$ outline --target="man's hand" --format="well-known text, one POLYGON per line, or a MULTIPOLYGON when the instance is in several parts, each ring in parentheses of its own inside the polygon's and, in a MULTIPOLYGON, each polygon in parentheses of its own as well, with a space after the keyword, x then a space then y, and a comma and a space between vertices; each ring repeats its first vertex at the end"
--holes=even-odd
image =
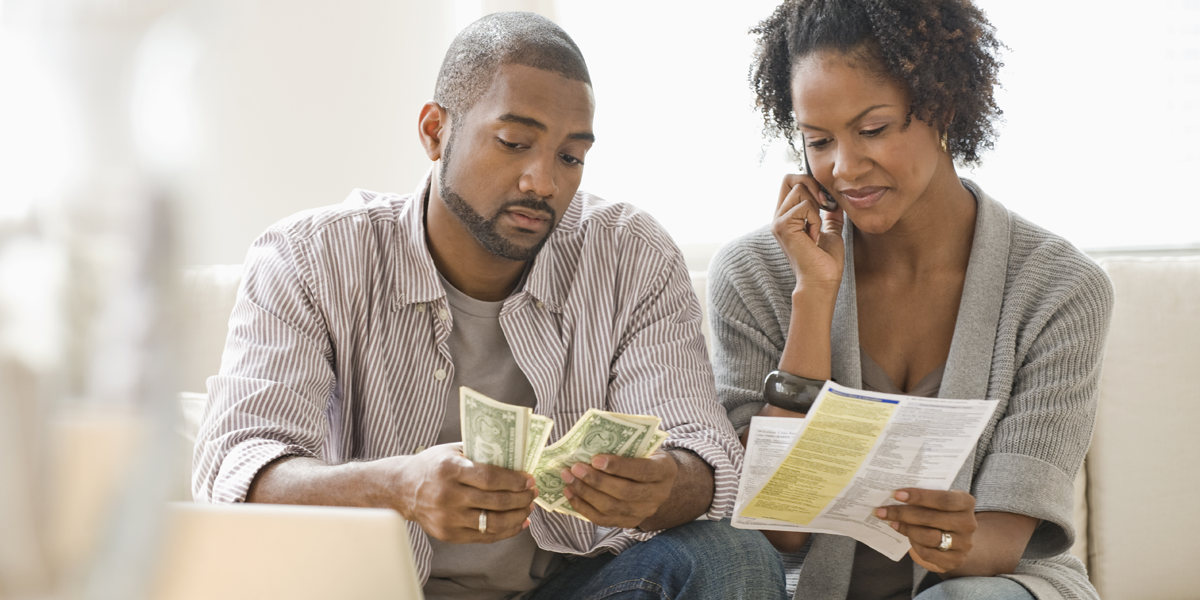
POLYGON ((417 522, 430 535, 441 541, 452 543, 489 543, 514 536, 526 528, 537 492, 531 475, 494 466, 475 463, 463 456, 461 442, 432 447, 416 455, 376 461, 390 480, 385 501, 409 520, 417 522), (479 532, 480 512, 486 511, 486 533, 479 532))
POLYGON ((655 515, 671 495, 680 466, 670 453, 660 450, 646 458, 626 458, 604 454, 594 456, 590 464, 578 463, 561 473, 564 482, 569 485, 563 491, 573 508, 598 526, 636 528, 655 515))

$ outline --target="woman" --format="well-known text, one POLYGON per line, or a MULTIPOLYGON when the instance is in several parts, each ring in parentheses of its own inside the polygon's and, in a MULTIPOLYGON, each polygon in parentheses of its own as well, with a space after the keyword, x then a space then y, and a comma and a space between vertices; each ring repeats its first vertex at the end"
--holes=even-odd
MULTIPOLYGON (((1096 598, 1081 563, 1067 553, 1073 542, 1072 485, 1090 441, 1102 349, 1111 311, 1112 291, 1104 272, 1069 243, 1009 211, 955 172, 955 162, 974 165, 995 138, 993 124, 1001 114, 993 99, 1000 46, 982 12, 965 0, 797 0, 784 3, 756 29, 760 45, 751 78, 769 133, 783 136, 806 151, 810 174, 785 176, 772 224, 726 246, 713 260, 710 298, 719 394, 735 427, 744 428, 752 415, 801 416, 763 401, 794 408, 806 399, 763 395, 765 376, 801 383, 832 379, 852 387, 904 394, 996 400, 999 408, 951 491, 904 489, 893 494, 902 503, 876 512, 913 543, 909 556, 897 564, 848 537, 814 534, 798 583, 796 598, 1096 598), (826 191, 837 206, 822 212, 819 203, 826 191)), ((770 537, 779 549, 793 552, 809 541, 807 534, 773 533, 770 537)))

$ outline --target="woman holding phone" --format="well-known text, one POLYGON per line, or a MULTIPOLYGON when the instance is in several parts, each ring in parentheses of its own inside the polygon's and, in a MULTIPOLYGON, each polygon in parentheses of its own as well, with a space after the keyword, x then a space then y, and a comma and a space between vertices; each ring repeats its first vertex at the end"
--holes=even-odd
POLYGON ((950 491, 903 489, 893 492, 899 504, 880 508, 875 514, 910 539, 913 550, 897 563, 848 537, 774 532, 768 535, 780 550, 791 552, 811 543, 798 579, 797 599, 981 598, 1012 599, 1096 598, 1082 564, 1068 553, 1073 541, 1073 482, 1090 442, 1102 352, 1112 306, 1112 287, 1100 268, 1066 241, 1013 213, 955 171, 955 164, 976 164, 993 142, 1000 111, 994 100, 1001 46, 984 14, 967 0, 794 0, 786 2, 755 29, 759 46, 751 77, 768 133, 784 137, 807 154, 809 173, 785 176, 772 223, 725 246, 713 260, 709 298, 719 395, 735 427, 746 428, 752 415, 801 416, 826 378, 856 388, 901 394, 996 400, 999 408, 950 491))

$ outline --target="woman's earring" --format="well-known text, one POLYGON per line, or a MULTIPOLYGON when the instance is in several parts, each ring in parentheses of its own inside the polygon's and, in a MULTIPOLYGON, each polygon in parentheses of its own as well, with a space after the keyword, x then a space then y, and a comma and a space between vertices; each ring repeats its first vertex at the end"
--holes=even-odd
POLYGON ((941 140, 941 148, 943 152, 948 152, 948 131, 943 133, 941 140))

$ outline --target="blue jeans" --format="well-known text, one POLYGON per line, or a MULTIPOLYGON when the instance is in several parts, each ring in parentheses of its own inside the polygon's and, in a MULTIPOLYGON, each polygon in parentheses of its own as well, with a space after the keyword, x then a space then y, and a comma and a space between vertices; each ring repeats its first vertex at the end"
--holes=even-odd
POLYGON ((532 593, 528 600, 595 600, 608 598, 626 600, 720 599, 785 600, 783 568, 778 554, 759 531, 734 529, 727 521, 696 521, 665 531, 648 541, 639 543, 617 555, 607 553, 594 557, 577 560, 532 593))
POLYGON ((1012 580, 999 577, 964 577, 947 580, 928 589, 914 598, 916 600, 1034 600, 1034 598, 1024 587, 1012 580))

